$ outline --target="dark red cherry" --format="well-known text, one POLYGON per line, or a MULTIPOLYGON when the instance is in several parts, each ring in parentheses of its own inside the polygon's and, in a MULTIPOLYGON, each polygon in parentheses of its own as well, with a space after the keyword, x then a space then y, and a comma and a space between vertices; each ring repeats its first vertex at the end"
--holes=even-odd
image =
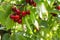
POLYGON ((19 15, 15 15, 14 18, 15 19, 17 20, 21 17, 19 15))
POLYGON ((30 10, 28 10, 27 9, 26 14, 30 15, 30 10))
POLYGON ((20 15, 20 10, 18 9, 14 12, 18 15, 20 15))
POLYGON ((22 16, 26 16, 26 11, 22 11, 22 16))
POLYGON ((36 7, 36 3, 35 2, 32 4, 35 8, 36 7))
POLYGON ((60 5, 55 8, 58 10, 60 10, 60 5))
POLYGON ((17 19, 13 19, 14 22, 17 22, 19 20, 17 19))
POLYGON ((20 24, 22 23, 22 19, 20 19, 17 21, 19 25, 20 24))
POLYGON ((10 16, 11 19, 14 19, 15 17, 12 13, 10 16))
POLYGON ((29 0, 26 0, 26 3, 29 3, 29 0))
POLYGON ((29 3, 31 5, 35 2, 32 0, 30 0, 29 3))
POLYGON ((16 6, 13 6, 12 8, 12 12, 13 10, 15 13, 16 9, 16 6))

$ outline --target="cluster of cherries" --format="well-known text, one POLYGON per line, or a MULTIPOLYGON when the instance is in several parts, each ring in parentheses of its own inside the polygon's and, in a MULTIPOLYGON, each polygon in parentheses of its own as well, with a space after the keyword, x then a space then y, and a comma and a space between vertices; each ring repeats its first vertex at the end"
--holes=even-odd
POLYGON ((35 4, 34 0, 26 0, 26 3, 28 3, 33 6, 36 7, 36 2, 35 4))
POLYGON ((27 14, 30 15, 30 10, 24 11, 20 11, 20 10, 15 7, 17 6, 14 6, 13 5, 12 10, 14 13, 10 15, 10 17, 13 21, 18 23, 19 24, 23 23, 22 22, 22 17, 25 17, 27 14))

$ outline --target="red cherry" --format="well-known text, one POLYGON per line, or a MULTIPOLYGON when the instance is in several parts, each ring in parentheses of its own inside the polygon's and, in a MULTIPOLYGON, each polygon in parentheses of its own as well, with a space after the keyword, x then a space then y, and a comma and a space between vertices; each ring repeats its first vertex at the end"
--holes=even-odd
POLYGON ((36 7, 36 3, 35 2, 32 4, 35 8, 36 7))
POLYGON ((56 9, 59 10, 60 10, 60 6, 57 6, 56 9))
POLYGON ((10 16, 11 19, 14 19, 15 16, 12 14, 10 16))
POLYGON ((13 20, 15 21, 13 22, 17 22, 20 18, 20 16, 19 15, 15 15, 13 20))
POLYGON ((11 16, 10 14, 10 18, 15 22, 16 22, 21 18, 19 17, 21 16, 12 14, 11 16))
POLYGON ((13 19, 14 22, 17 22, 19 20, 17 19, 13 19))
POLYGON ((16 6, 13 6, 12 9, 12 11, 16 11, 16 6))
POLYGON ((30 10, 28 10, 27 9, 26 14, 30 15, 30 10))
POLYGON ((26 12, 24 11, 22 11, 22 16, 26 16, 26 12))
POLYGON ((18 15, 20 15, 20 10, 18 9, 14 12, 18 15))
POLYGON ((20 24, 22 23, 22 19, 20 19, 17 21, 19 25, 20 24))
POLYGON ((15 15, 14 19, 17 20, 21 17, 19 15, 15 15))
POLYGON ((30 0, 29 3, 31 5, 35 2, 32 0, 30 0))
POLYGON ((26 3, 29 3, 29 0, 26 0, 26 3))

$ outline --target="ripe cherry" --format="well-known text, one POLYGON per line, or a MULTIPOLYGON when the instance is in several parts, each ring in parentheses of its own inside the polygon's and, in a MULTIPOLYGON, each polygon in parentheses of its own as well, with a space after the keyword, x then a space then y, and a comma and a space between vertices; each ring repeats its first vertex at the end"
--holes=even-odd
POLYGON ((31 5, 35 2, 32 0, 30 0, 29 3, 31 5))
POLYGON ((14 12, 18 15, 20 15, 20 10, 18 9, 14 12))
POLYGON ((55 8, 58 10, 60 10, 60 5, 55 8))
POLYGON ((14 22, 17 22, 19 20, 17 19, 13 19, 14 22))
POLYGON ((36 3, 35 2, 32 4, 35 8, 36 7, 36 3))
POLYGON ((20 24, 22 23, 22 19, 20 19, 17 21, 19 25, 20 24))
POLYGON ((17 20, 21 17, 19 15, 15 15, 14 18, 16 20, 17 20))
POLYGON ((12 13, 10 16, 11 19, 14 19, 15 17, 12 13))
POLYGON ((22 16, 26 16, 26 11, 22 11, 22 16))
POLYGON ((28 10, 27 9, 26 14, 30 15, 30 10, 28 10))
POLYGON ((29 3, 29 0, 26 0, 26 3, 29 3))
POLYGON ((30 0, 29 3, 31 5, 35 2, 32 0, 30 0))
POLYGON ((12 8, 12 12, 13 10, 15 13, 16 9, 16 6, 13 6, 12 8))

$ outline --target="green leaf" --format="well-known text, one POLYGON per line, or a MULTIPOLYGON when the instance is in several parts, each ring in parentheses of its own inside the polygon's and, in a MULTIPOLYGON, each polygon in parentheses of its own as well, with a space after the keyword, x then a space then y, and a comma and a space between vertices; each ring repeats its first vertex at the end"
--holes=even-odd
POLYGON ((10 40, 10 36, 7 32, 5 35, 4 33, 2 40, 10 40))
POLYGON ((12 36, 12 40, 27 40, 24 36, 19 33, 14 33, 12 36))
POLYGON ((14 26, 14 22, 10 19, 10 14, 11 14, 11 5, 9 4, 4 6, 4 7, 2 6, 0 7, 1 8, 1 12, 0 12, 0 21, 3 26, 6 26, 7 29, 9 29, 14 26), (6 8, 5 7, 6 7, 6 8), (2 11, 3 10, 3 11, 2 11), (5 11, 5 12, 4 12, 5 11))
POLYGON ((3 2, 5 0, 0 0, 0 2, 3 2))
POLYGON ((10 16, 7 16, 9 17, 5 20, 5 22, 6 20, 5 25, 7 29, 14 28, 12 27, 16 24, 13 22, 14 21, 10 19, 10 16))
POLYGON ((50 2, 50 7, 52 7, 55 0, 50 0, 51 4, 50 2))
POLYGON ((4 13, 5 11, 3 7, 1 5, 0 7, 0 12, 4 13))
POLYGON ((25 20, 27 27, 28 31, 27 29, 28 33, 33 34, 32 30, 28 21, 27 16, 26 16, 25 20))

